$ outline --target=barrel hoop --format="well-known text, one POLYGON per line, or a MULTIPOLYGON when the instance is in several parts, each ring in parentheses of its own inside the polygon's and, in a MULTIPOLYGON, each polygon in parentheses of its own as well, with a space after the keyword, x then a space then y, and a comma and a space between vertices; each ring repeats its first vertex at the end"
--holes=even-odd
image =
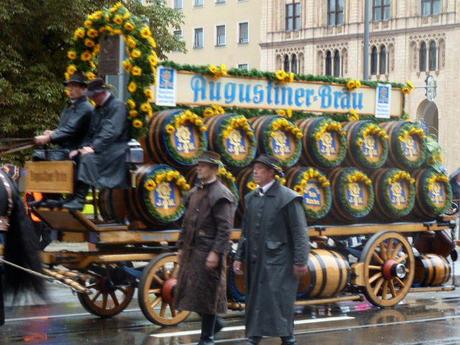
POLYGON ((339 269, 339 280, 337 284, 337 287, 332 295, 333 296, 337 295, 341 290, 344 278, 344 274, 343 270, 347 268, 343 266, 343 258, 335 252, 333 251, 330 252, 335 259, 336 262, 339 269))
MULTIPOLYGON (((308 287, 307 286, 307 291, 305 292, 308 297, 315 297, 310 295, 313 291, 316 284, 317 278, 315 266, 312 260, 308 260, 307 265, 308 265, 308 269, 310 276, 310 283, 308 287)), ((313 250, 310 254, 312 255, 312 259, 316 260, 316 262, 318 261, 316 258, 315 252, 313 250)))

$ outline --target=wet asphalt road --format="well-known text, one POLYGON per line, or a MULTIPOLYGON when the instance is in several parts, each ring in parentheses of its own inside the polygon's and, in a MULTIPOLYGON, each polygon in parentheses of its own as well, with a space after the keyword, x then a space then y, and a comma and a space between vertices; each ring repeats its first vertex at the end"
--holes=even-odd
MULTIPOLYGON (((383 310, 372 306, 365 302, 349 302, 326 306, 318 306, 299 309, 295 329, 299 345, 309 344, 334 345, 407 344, 460 344, 460 298, 457 291, 446 293, 434 293, 410 294, 406 300, 396 308, 383 310)), ((150 323, 144 318, 135 301, 120 315, 112 319, 99 319, 86 313, 72 294, 66 289, 54 288, 52 293, 53 303, 49 304, 7 307, 7 322, 0 330, 0 344, 11 345, 15 344, 78 345, 88 344, 101 345, 157 345, 194 344, 198 342, 199 324, 198 319, 192 315, 187 321, 175 327, 161 328, 150 323)), ((232 312, 226 316, 227 328, 217 336, 218 344, 243 344, 242 339, 244 335, 242 313, 232 312)), ((280 344, 279 339, 263 339, 263 344, 271 345, 280 344)))

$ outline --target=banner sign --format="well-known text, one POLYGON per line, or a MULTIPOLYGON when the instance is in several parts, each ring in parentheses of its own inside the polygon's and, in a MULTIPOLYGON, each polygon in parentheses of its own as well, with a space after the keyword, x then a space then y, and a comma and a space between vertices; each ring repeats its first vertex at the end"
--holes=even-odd
POLYGON ((391 102, 392 88, 390 84, 378 84, 376 91, 376 107, 375 116, 378 118, 390 118, 391 114, 391 108, 390 110, 391 102))
MULTIPOLYGON (((291 109, 296 111, 346 113, 353 109, 362 114, 375 115, 377 110, 377 93, 376 89, 364 86, 349 92, 344 85, 333 84, 318 82, 304 82, 280 83, 263 79, 258 79, 228 76, 215 79, 204 75, 179 70, 175 75, 178 87, 174 87, 175 99, 177 104, 200 106, 214 104, 229 107, 268 109, 291 109)), ((392 102, 386 108, 391 116, 400 117, 403 112, 404 97, 399 89, 393 90, 389 84, 389 96, 387 100, 392 102)), ((165 105, 162 93, 158 93, 157 87, 156 105, 165 105)))

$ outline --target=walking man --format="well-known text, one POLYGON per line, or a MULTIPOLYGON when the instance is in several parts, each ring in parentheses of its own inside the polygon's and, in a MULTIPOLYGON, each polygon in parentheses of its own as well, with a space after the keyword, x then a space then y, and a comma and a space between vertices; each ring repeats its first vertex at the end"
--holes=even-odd
POLYGON ((189 196, 180 239, 178 243, 180 260, 180 268, 176 290, 176 309, 196 312, 202 316, 201 336, 199 345, 209 345, 214 344, 214 336, 223 326, 222 321, 216 315, 227 312, 226 285, 226 258, 229 248, 230 234, 234 224, 234 216, 236 209, 236 200, 232 193, 217 177, 218 168, 222 165, 219 154, 213 152, 205 152, 198 160, 197 172, 200 183, 192 189, 189 196))
POLYGON ((253 166, 253 175, 254 181, 260 187, 245 197, 245 209, 243 221, 243 227, 233 268, 236 274, 242 274, 243 262, 245 266, 247 293, 246 298, 246 333, 248 345, 258 344, 263 336, 281 337, 283 345, 295 345, 294 328, 294 307, 299 277, 306 274, 309 248, 305 216, 302 204, 302 198, 292 190, 283 186, 275 179, 276 175, 283 175, 279 162, 273 157, 262 155, 255 159, 253 166))

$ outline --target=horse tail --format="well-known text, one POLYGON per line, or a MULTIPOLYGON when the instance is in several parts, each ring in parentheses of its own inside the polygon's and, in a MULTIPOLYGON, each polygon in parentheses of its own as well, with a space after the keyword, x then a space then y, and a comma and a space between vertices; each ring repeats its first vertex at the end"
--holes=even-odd
MULTIPOLYGON (((42 263, 39 248, 39 240, 32 223, 26 212, 25 207, 17 189, 13 182, 9 179, 10 186, 12 190, 11 196, 12 202, 12 209, 9 218, 9 226, 5 236, 4 253, 4 259, 22 267, 36 272, 43 273, 42 263)), ((6 294, 12 295, 15 299, 20 293, 31 293, 37 295, 43 299, 46 299, 45 284, 43 279, 37 276, 4 263, 4 285, 6 294)), ((4 178, 2 182, 5 184, 4 178)))

